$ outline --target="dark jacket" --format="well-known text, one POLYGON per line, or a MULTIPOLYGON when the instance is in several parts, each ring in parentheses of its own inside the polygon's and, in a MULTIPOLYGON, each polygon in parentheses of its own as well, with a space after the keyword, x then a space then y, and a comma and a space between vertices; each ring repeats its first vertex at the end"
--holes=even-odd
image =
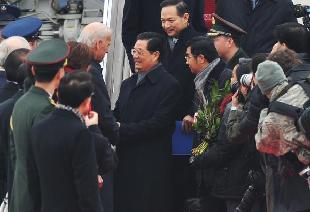
POLYGON ((310 194, 309 187, 306 179, 305 179, 297 174, 295 162, 297 160, 295 155, 292 157, 288 156, 277 157, 273 155, 264 154, 264 158, 266 181, 266 193, 267 211, 273 212, 277 212, 279 211, 283 212, 300 211, 310 211, 310 201, 309 203, 310 194))
POLYGON ((9 129, 10 119, 15 103, 20 97, 23 93, 23 91, 19 90, 14 96, 5 101, 0 104, 0 143, 0 174, 1 172, 0 179, 0 189, 2 199, 8 190, 9 196, 10 199, 11 187, 12 189, 13 173, 12 168, 9 158, 10 160, 9 141, 9 129))
POLYGON ((19 88, 18 84, 16 84, 12 82, 7 82, 1 87, 0 88, 0 103, 5 101, 6 100, 12 97, 19 89, 19 88))
POLYGON ((0 69, 0 88, 4 86, 2 85, 5 85, 7 82, 5 71, 1 71, 0 69))
POLYGON ((303 64, 301 64, 291 69, 286 75, 287 76, 289 81, 298 81, 304 79, 305 79, 310 76, 310 54, 303 53, 299 53, 300 58, 303 62, 303 64))
POLYGON ((103 212, 100 200, 98 187, 95 144, 90 132, 77 116, 73 112, 57 109, 48 117, 34 126, 31 131, 31 144, 37 173, 32 173, 33 177, 39 179, 39 190, 41 202, 41 212, 64 212, 73 211, 80 212, 84 211, 91 212, 103 212))
MULTIPOLYGON (((230 79, 231 75, 231 71, 230 70, 225 68, 226 65, 221 59, 218 65, 217 65, 212 69, 210 74, 207 80, 204 85, 204 95, 208 101, 211 101, 211 97, 210 97, 212 81, 216 81, 219 83, 219 87, 222 88, 225 86, 226 81, 230 79)), ((214 182, 214 176, 216 168, 215 166, 213 167, 209 167, 206 169, 199 166, 196 173, 197 182, 202 191, 202 196, 205 189, 209 190, 210 186, 212 186, 214 182)), ((195 99, 193 103, 192 108, 191 115, 198 111, 199 107, 203 106, 202 105, 199 101, 197 97, 197 92, 195 95, 195 99)), ((198 146, 200 143, 199 135, 198 133, 195 137, 194 142, 194 146, 198 146)))
POLYGON ((256 53, 269 53, 272 47, 276 41, 273 35, 273 31, 275 26, 286 22, 295 22, 297 21, 293 14, 292 5, 291 0, 259 0, 258 4, 254 10, 251 9, 249 0, 217 0, 216 13, 221 17, 237 25, 243 29, 247 32, 246 36, 241 41, 241 45, 245 51, 249 56, 253 56, 256 53))
MULTIPOLYGON (((266 96, 263 95, 260 90, 258 86, 255 86, 251 91, 249 95, 249 104, 248 109, 242 120, 234 126, 234 133, 229 135, 228 136, 229 141, 237 143, 242 143, 247 141, 250 136, 252 139, 257 131, 257 129, 260 113, 262 109, 268 107, 269 103, 269 101, 266 96), (246 134, 248 136, 243 136, 246 134)), ((237 113, 237 110, 232 112, 237 113)))
MULTIPOLYGON (((221 125, 217 139, 219 139, 215 143, 208 151, 203 161, 202 165, 206 167, 217 167, 215 182, 213 186, 212 192, 214 196, 228 200, 230 199, 241 200, 244 193, 247 188, 251 183, 248 179, 248 172, 251 170, 259 170, 258 153, 256 149, 254 137, 249 137, 244 135, 248 141, 241 144, 229 142, 226 135, 227 128, 229 128, 228 119, 230 115, 231 111, 230 103, 226 108, 222 120, 221 125)), ((237 121, 235 122, 242 120, 242 114, 237 121)), ((243 112, 243 117, 247 112, 243 112)), ((246 111, 246 105, 244 109, 246 111)))
POLYGON ((116 144, 118 141, 119 137, 118 130, 118 126, 111 110, 111 104, 109 95, 106 86, 102 73, 102 69, 99 63, 98 63, 94 61, 91 63, 91 67, 90 71, 94 85, 95 89, 94 90, 94 94, 92 97, 92 106, 93 110, 97 112, 99 117, 99 127, 105 137, 107 137, 112 144, 116 144))
MULTIPOLYGON (((231 76, 231 70, 224 67, 226 66, 226 65, 223 60, 220 60, 219 64, 215 66, 213 70, 211 72, 204 86, 204 92, 203 92, 205 96, 208 101, 211 101, 210 93, 211 91, 211 86, 213 81, 217 81, 220 88, 223 88, 228 80, 230 80, 231 76)), ((202 107, 201 101, 199 99, 196 91, 195 90, 195 95, 192 104, 189 115, 194 115, 194 113, 198 111, 199 107, 202 107)))
MULTIPOLYGON (((109 95, 106 86, 102 72, 102 69, 99 63, 95 61, 91 61, 91 67, 90 71, 94 85, 94 94, 92 98, 92 109, 98 113, 99 122, 98 125, 101 131, 103 136, 107 137, 110 143, 114 145, 118 143, 119 139, 119 128, 116 122, 116 120, 111 110, 111 104, 109 95)), ((105 178, 105 182, 102 189, 100 191, 103 206, 106 212, 113 212, 113 184, 112 186, 113 180, 113 172, 109 172, 103 176, 105 178)), ((115 154, 114 150, 110 149, 114 154, 115 154)))
POLYGON ((227 60, 226 67, 229 69, 233 70, 234 67, 239 63, 239 59, 241 58, 245 58, 249 57, 247 55, 242 48, 239 48, 238 50, 232 58, 228 61, 227 60))
POLYGON ((117 151, 119 158, 119 164, 115 176, 115 212, 171 212, 171 168, 170 164, 171 154, 171 145, 172 133, 174 129, 175 111, 180 94, 180 89, 177 82, 165 69, 161 64, 158 67, 148 73, 142 81, 137 84, 137 73, 122 83, 119 97, 114 112, 117 119, 120 123, 120 142, 117 146, 117 151))
POLYGON ((17 212, 21 211, 28 212, 38 211, 39 204, 32 198, 33 190, 39 184, 36 180, 30 176, 34 168, 32 161, 32 154, 30 150, 30 139, 29 134, 33 125, 47 116, 51 112, 54 110, 54 106, 47 92, 40 88, 35 86, 32 86, 27 93, 24 94, 15 104, 12 115, 12 123, 13 139, 10 139, 10 146, 12 165, 14 172, 14 179, 12 189, 11 201, 9 203, 9 210, 13 212, 17 212))
POLYGON ((195 87, 194 86, 194 76, 191 72, 189 68, 186 64, 185 56, 186 48, 186 42, 194 37, 200 35, 190 27, 186 27, 180 34, 173 50, 173 51, 170 50, 168 42, 166 43, 168 51, 167 57, 164 60, 164 65, 167 70, 179 83, 181 87, 182 96, 179 104, 177 110, 177 119, 182 120, 188 113, 192 104, 193 100, 195 87))
MULTIPOLYGON (((125 4, 123 9, 122 30, 122 41, 125 48, 129 61, 132 72, 134 72, 134 64, 133 59, 131 54, 131 50, 134 46, 136 39, 137 35, 143 32, 153 32, 164 33, 161 24, 161 12, 160 3, 164 0, 125 0, 125 4)), ((204 24, 204 20, 203 15, 204 11, 204 0, 184 0, 188 5, 190 12, 191 16, 191 22, 196 30, 201 32, 205 32, 206 28, 204 24)))

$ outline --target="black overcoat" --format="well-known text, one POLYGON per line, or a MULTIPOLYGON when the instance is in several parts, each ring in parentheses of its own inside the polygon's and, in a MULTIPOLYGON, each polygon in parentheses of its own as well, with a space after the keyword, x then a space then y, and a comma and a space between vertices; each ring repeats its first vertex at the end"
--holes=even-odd
MULTIPOLYGON (((118 126, 111 110, 111 104, 109 95, 106 86, 102 72, 102 69, 99 63, 95 61, 91 61, 91 67, 90 72, 92 76, 92 80, 94 84, 94 94, 92 98, 92 109, 98 113, 99 123, 98 125, 103 135, 108 138, 111 143, 115 145, 118 141, 119 137, 118 126)), ((105 182, 101 191, 101 196, 104 207, 105 212, 113 212, 113 173, 109 172, 104 175, 105 182)))
MULTIPOLYGON (((134 46, 136 39, 137 35, 143 32, 153 32, 164 33, 161 24, 161 12, 160 3, 164 0, 125 0, 123 11, 122 28, 122 39, 129 61, 131 69, 134 71, 134 64, 133 59, 131 54, 131 50, 134 46)), ((192 25, 197 31, 202 32, 206 32, 207 30, 204 23, 204 0, 185 0, 184 2, 188 5, 189 11, 191 15, 190 20, 192 25)))
POLYGON ((31 173, 35 179, 39 179, 40 185, 38 191, 41 197, 41 211, 48 212, 66 212, 70 211, 79 212, 85 211, 94 212, 103 212, 99 196, 97 177, 97 171, 95 147, 95 142, 92 138, 91 133, 81 121, 73 112, 57 109, 49 116, 34 126, 31 131, 31 144, 36 168, 37 172, 31 173))
POLYGON ((295 22, 298 20, 294 17, 292 7, 292 0, 259 0, 258 4, 254 10, 251 9, 249 0, 217 0, 216 7, 216 13, 221 17, 237 25, 243 29, 247 32, 246 36, 242 39, 241 46, 250 57, 257 53, 269 53, 276 41, 273 35, 273 31, 275 26, 287 22, 295 22))
POLYGON ((92 80, 94 84, 94 94, 92 97, 92 104, 93 110, 97 112, 99 117, 99 127, 105 137, 107 137, 112 144, 116 144, 118 140, 118 126, 111 110, 111 104, 109 95, 106 86, 102 72, 102 68, 98 62, 93 61, 91 64, 91 68, 89 72, 90 72, 92 76, 92 80))
POLYGON ((192 104, 194 96, 194 89, 195 91, 194 82, 194 76, 191 72, 186 62, 185 58, 186 46, 187 41, 188 41, 194 37, 200 35, 200 34, 195 31, 190 27, 186 27, 180 34, 177 42, 174 47, 173 51, 170 50, 169 45, 167 40, 167 45, 168 53, 165 58, 164 64, 168 72, 175 77, 178 81, 181 87, 181 91, 182 95, 180 102, 177 109, 177 119, 182 120, 188 113, 192 104))
POLYGON ((12 82, 7 82, 1 87, 0 88, 0 103, 1 103, 10 98, 19 90, 19 86, 16 84, 12 82))
POLYGON ((120 123, 120 142, 117 146, 117 151, 119 158, 119 164, 116 172, 115 183, 115 202, 116 212, 171 212, 171 177, 170 173, 171 169, 170 165, 171 153, 171 138, 174 127, 175 111, 179 98, 180 90, 178 82, 168 73, 162 65, 159 66, 147 74, 143 80, 137 84, 137 73, 122 83, 119 98, 116 105, 115 112, 117 119, 120 123))

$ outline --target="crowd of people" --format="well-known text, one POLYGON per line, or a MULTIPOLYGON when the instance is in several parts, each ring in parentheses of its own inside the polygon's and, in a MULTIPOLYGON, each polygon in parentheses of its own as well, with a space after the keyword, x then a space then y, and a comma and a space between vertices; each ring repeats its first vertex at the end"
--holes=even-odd
POLYGON ((3 200, 0 210, 13 212, 104 212, 289 212, 306 212, 310 210, 310 29, 298 23, 293 14, 291 1, 258 0, 254 1, 234 0, 217 0, 213 27, 207 30, 198 22, 200 15, 194 14, 201 5, 195 1, 169 0, 157 1, 156 7, 145 5, 152 13, 145 15, 145 26, 141 28, 141 5, 125 0, 122 36, 133 74, 122 82, 118 99, 113 110, 100 65, 108 51, 112 39, 112 29, 99 22, 90 23, 83 28, 77 41, 66 42, 61 39, 39 41, 38 32, 43 23, 38 19, 29 17, 11 22, 2 31, 2 40, 0 44, 0 196, 3 200), (183 134, 193 134, 193 149, 200 150, 190 155, 172 155, 172 138, 176 121, 182 121, 183 134), (219 101, 205 119, 212 118, 215 122, 202 126, 211 130, 212 136, 206 136, 206 132, 196 127, 201 120, 200 113, 219 101), (19 28, 20 24, 28 26, 26 31, 19 28), (151 19, 153 12, 157 20, 151 19))

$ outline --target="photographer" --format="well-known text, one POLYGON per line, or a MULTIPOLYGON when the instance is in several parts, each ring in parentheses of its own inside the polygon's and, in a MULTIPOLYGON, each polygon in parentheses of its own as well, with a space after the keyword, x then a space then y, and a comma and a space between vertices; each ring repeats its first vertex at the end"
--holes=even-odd
MULTIPOLYGON (((262 95, 258 87, 254 86, 252 90, 248 90, 247 100, 245 106, 240 111, 239 102, 233 100, 233 109, 230 113, 228 118, 226 135, 229 141, 236 143, 242 143, 247 142, 250 138, 254 138, 255 133, 256 133, 259 116, 261 109, 267 107, 268 99, 262 95)), ((252 83, 253 87, 255 80, 255 72, 257 68, 257 65, 265 60, 267 55, 265 54, 258 54, 253 57, 251 64, 253 76, 252 83)), ((236 98, 233 99, 237 100, 236 98)))
MULTIPOLYGON (((302 149, 307 149, 308 142, 303 134, 297 131, 293 118, 288 115, 285 115, 266 108, 261 112, 257 135, 255 135, 256 145, 258 150, 268 154, 264 154, 266 181, 266 198, 268 211, 279 211, 283 212, 300 211, 310 211, 310 201, 309 203, 310 194, 308 186, 306 181, 297 174, 296 169, 296 163, 306 155, 300 154, 302 149)), ((309 99, 301 86, 297 84, 288 88, 288 81, 281 67, 276 63, 268 60, 262 63, 258 66, 258 70, 256 74, 256 78, 261 91, 270 99, 270 102, 279 102, 290 105, 295 107, 302 108, 305 102, 309 99)))
POLYGON ((299 64, 288 71, 284 70, 285 74, 288 78, 289 81, 296 81, 304 79, 310 74, 310 34, 308 30, 305 26, 298 23, 285 23, 277 26, 274 30, 274 37, 276 38, 277 42, 273 47, 271 55, 277 52, 277 51, 289 49, 295 51, 298 55, 300 60, 302 60, 302 64, 299 64))
MULTIPOLYGON (((213 167, 216 171, 215 174, 214 183, 212 188, 211 195, 219 199, 222 199, 226 204, 226 212, 233 212, 236 208, 242 198, 244 193, 250 184, 253 184, 248 179, 248 172, 251 170, 259 170, 259 166, 256 155, 255 142, 247 142, 239 144, 228 142, 228 141, 225 135, 227 117, 230 112, 230 104, 228 104, 225 111, 216 141, 210 146, 206 152, 196 158, 195 159, 193 165, 202 169, 203 170, 208 170, 213 167)), ((251 78, 250 69, 245 63, 236 67, 233 71, 231 82, 232 88, 237 87, 238 92, 234 89, 235 93, 234 98, 239 98, 243 103, 246 100, 250 86, 251 78), (245 82, 249 83, 245 86, 235 86, 238 82, 245 82)), ((254 201, 249 204, 250 211, 263 211, 258 203, 255 195, 254 201)))

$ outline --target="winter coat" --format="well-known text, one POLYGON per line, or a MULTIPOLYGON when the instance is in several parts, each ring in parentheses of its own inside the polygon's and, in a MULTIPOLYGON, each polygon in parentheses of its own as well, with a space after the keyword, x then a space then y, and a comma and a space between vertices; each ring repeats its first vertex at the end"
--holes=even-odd
POLYGON ((168 42, 166 43, 168 51, 168 53, 164 59, 163 63, 168 72, 178 81, 181 87, 181 93, 182 91, 181 99, 178 106, 177 111, 177 119, 182 120, 187 115, 189 111, 193 101, 195 88, 194 85, 194 76, 191 72, 188 66, 185 59, 186 45, 187 41, 188 41, 194 37, 200 35, 200 34, 195 31, 190 27, 186 27, 180 34, 173 50, 173 51, 170 50, 168 42))
POLYGON ((70 211, 81 212, 103 212, 102 206, 100 201, 97 177, 98 172, 96 160, 95 141, 92 136, 90 131, 77 115, 72 112, 61 109, 56 109, 50 116, 38 123, 31 129, 31 148, 33 153, 34 161, 36 168, 31 174, 32 178, 38 180, 37 185, 37 191, 40 195, 35 200, 40 203, 40 210, 36 211, 52 212, 54 211, 61 212, 66 212, 70 211))
MULTIPOLYGON (((274 112, 269 112, 268 114, 268 109, 264 109, 261 113, 257 132, 255 136, 256 143, 257 149, 261 152, 263 152, 277 156, 280 156, 292 151, 296 152, 297 156, 302 163, 309 164, 310 160, 309 155, 308 157, 304 153, 310 147, 310 141, 306 138, 305 134, 297 130, 294 119, 291 117, 287 116, 274 112)), ((270 101, 276 101, 288 104, 296 107, 303 108, 304 103, 308 101, 309 98, 301 86, 297 84, 293 86, 283 95, 278 98, 279 93, 289 84, 285 82, 279 85, 272 89, 272 95, 270 101)))
POLYGON ((177 104, 180 96, 180 88, 178 83, 165 69, 163 65, 159 65, 153 70, 152 70, 137 84, 138 73, 122 82, 119 97, 114 112, 115 116, 120 124, 120 141, 117 147, 117 151, 119 158, 119 163, 115 175, 115 212, 171 212, 171 204, 172 200, 171 191, 171 141, 175 123, 176 111, 177 104))
POLYGON ((250 4, 251 0, 217 0, 216 7, 216 13, 221 17, 235 24, 245 30, 247 33, 243 39, 241 39, 241 46, 250 57, 257 53, 267 53, 271 51, 272 47, 276 41, 273 35, 274 26, 288 22, 297 22, 297 18, 293 16, 292 1, 290 0, 260 0, 253 11, 250 4))

